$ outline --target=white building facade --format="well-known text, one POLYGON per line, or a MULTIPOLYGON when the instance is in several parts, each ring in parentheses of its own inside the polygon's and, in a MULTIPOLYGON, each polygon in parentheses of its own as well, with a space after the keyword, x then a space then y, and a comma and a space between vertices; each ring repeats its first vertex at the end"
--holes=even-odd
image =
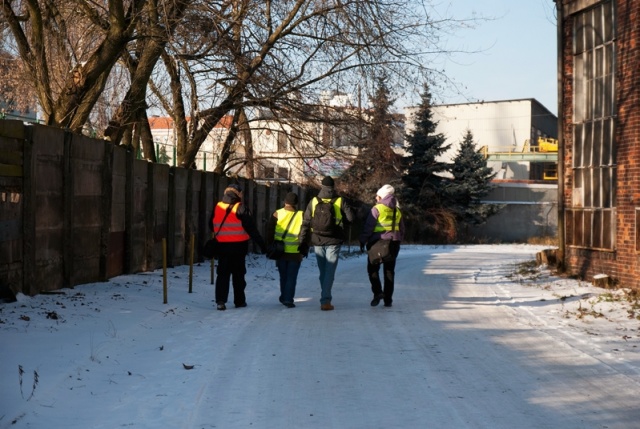
MULTIPOLYGON (((158 162, 165 163, 175 167, 177 161, 176 156, 176 139, 174 124, 172 119, 168 117, 151 117, 149 121, 155 147, 156 155, 158 162)), ((215 126, 201 146, 195 159, 196 169, 204 171, 213 171, 218 161, 220 150, 228 134, 233 117, 228 115, 222 118, 220 122, 215 126)))
MULTIPOLYGON (((452 162, 465 135, 470 130, 477 148, 485 148, 488 153, 521 153, 529 150, 529 146, 535 146, 539 137, 557 138, 557 117, 535 99, 518 99, 514 100, 493 101, 459 104, 437 105, 432 107, 432 119, 438 124, 435 132, 443 134, 451 147, 443 156, 441 161, 452 162)), ((487 165, 495 170, 499 179, 537 180, 542 178, 542 170, 547 166, 525 161, 506 162, 502 161, 489 161, 487 165)), ((406 124, 406 131, 410 132, 414 127, 414 116, 418 109, 417 107, 405 108, 406 124)))

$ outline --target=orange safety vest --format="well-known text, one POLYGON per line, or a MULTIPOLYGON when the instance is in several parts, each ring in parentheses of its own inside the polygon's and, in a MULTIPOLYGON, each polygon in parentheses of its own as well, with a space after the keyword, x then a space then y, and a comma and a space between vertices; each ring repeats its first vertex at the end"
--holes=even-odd
POLYGON ((213 223, 215 236, 219 242, 237 242, 248 241, 250 237, 242 226, 241 220, 238 218, 236 213, 240 203, 235 204, 221 226, 222 221, 225 217, 229 204, 221 202, 219 202, 214 209, 214 216, 213 223))

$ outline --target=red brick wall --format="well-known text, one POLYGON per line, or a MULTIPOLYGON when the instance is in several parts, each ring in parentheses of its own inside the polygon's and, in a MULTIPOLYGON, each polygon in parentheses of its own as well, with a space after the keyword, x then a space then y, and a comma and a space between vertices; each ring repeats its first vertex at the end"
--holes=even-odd
MULTIPOLYGON (((618 114, 616 125, 617 172, 616 187, 616 248, 614 252, 598 251, 567 246, 565 250, 565 265, 568 271, 590 281, 594 274, 604 273, 616 280, 620 286, 640 289, 640 253, 636 251, 636 208, 640 208, 640 0, 617 0, 616 5, 616 91, 618 114)), ((565 150, 564 165, 564 203, 567 208, 571 207, 572 183, 571 161, 572 157, 572 81, 573 69, 571 49, 572 45, 572 17, 566 17, 563 24, 564 44, 563 49, 564 75, 562 88, 564 105, 562 114, 564 125, 562 130, 565 150)))

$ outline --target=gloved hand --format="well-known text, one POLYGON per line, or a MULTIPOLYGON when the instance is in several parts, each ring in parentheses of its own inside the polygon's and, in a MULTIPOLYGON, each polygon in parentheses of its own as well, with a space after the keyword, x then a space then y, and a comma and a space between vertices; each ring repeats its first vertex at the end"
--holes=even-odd
POLYGON ((301 254, 306 258, 308 256, 309 250, 309 245, 306 243, 300 243, 298 247, 298 252, 301 254))
POLYGON ((360 251, 361 253, 365 253, 365 246, 362 242, 360 245, 360 251))

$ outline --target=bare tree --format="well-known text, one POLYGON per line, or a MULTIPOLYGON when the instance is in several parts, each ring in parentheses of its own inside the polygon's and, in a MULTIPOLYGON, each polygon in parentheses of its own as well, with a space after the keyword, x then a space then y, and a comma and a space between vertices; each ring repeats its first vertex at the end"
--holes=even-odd
POLYGON ((35 97, 35 93, 31 90, 31 86, 28 81, 18 78, 25 73, 25 69, 24 65, 19 59, 2 49, 2 44, 0 41, 0 75, 3 77, 0 80, 0 114, 11 111, 26 112, 32 109, 36 106, 35 97))
POLYGON ((33 86, 45 123, 70 129, 77 132, 82 130, 104 89, 110 73, 131 40, 145 0, 120 1, 112 0, 102 4, 81 0, 41 2, 37 1, 2 0, 2 16, 12 37, 11 46, 22 61, 26 71, 26 77, 33 86))
MULTIPOLYGON (((103 134, 115 144, 142 141, 146 157, 153 159, 154 155, 146 117, 151 106, 157 112, 165 112, 173 118, 179 166, 192 167, 199 150, 215 126, 227 115, 236 117, 230 129, 232 136, 243 136, 246 143, 257 112, 269 111, 274 118, 287 122, 299 137, 291 140, 315 145, 320 155, 337 150, 316 133, 318 127, 295 125, 303 123, 321 126, 327 122, 326 107, 319 101, 319 94, 328 89, 352 94, 360 87, 370 94, 374 93, 375 81, 371 78, 384 72, 388 77, 387 84, 396 94, 413 90, 412 83, 436 78, 440 72, 430 65, 436 56, 450 54, 440 44, 441 37, 461 23, 449 17, 435 18, 429 0, 156 0, 2 0, 2 19, 6 30, 3 44, 7 53, 20 60, 35 93, 46 123, 79 131, 93 120, 95 124, 108 122, 103 134), (118 79, 119 86, 109 86, 116 73, 120 75, 123 69, 128 71, 127 79, 118 79), (118 88, 105 99, 110 88, 118 88)), ((255 159, 249 145, 245 153, 250 171, 260 159, 255 159)), ((348 115, 337 110, 330 117, 343 125, 348 115)), ((233 154, 232 139, 227 139, 220 153, 233 154)), ((221 155, 217 171, 225 171, 230 158, 221 155)))
MULTIPOLYGON (((388 77, 388 84, 396 89, 416 81, 415 75, 426 77, 433 71, 428 66, 428 57, 447 53, 437 47, 438 33, 448 26, 455 26, 458 22, 448 19, 434 21, 411 1, 389 1, 355 0, 343 2, 301 0, 285 2, 231 0, 223 3, 194 2, 184 18, 191 25, 184 25, 167 51, 169 60, 163 61, 167 73, 157 72, 156 77, 171 76, 171 91, 161 91, 162 84, 154 84, 156 95, 179 129, 176 133, 179 165, 192 166, 197 152, 211 131, 222 118, 239 110, 248 116, 241 126, 253 125, 255 117, 250 117, 251 112, 269 111, 271 116, 295 129, 300 138, 291 140, 315 144, 319 158, 334 150, 321 137, 296 123, 320 124, 327 123, 326 106, 319 102, 319 94, 328 88, 353 93, 358 87, 373 88, 372 77, 382 69, 388 77), (182 34, 187 29, 207 29, 194 39, 189 32, 182 34), (203 16, 214 18, 203 23, 203 16)), ((220 152, 219 163, 228 163, 233 139, 228 139, 220 152)), ((230 134, 245 136, 245 143, 249 143, 246 131, 238 134, 235 121, 230 134)), ((346 115, 342 112, 328 116, 344 123, 346 115)), ((252 158, 252 150, 244 153, 249 159, 248 167, 261 160, 252 158)), ((225 171, 225 165, 217 165, 215 171, 225 171)))

